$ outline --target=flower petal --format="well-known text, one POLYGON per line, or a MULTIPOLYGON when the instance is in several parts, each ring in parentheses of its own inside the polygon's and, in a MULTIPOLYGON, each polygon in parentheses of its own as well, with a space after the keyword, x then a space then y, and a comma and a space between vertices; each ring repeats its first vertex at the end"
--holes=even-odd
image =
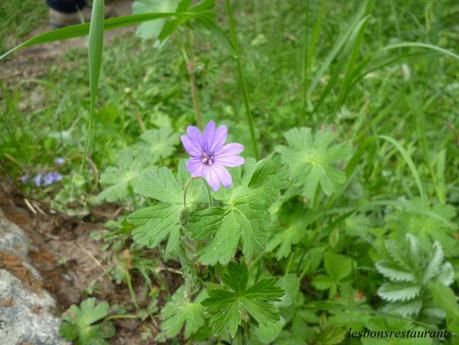
POLYGON ((217 165, 213 165, 213 167, 217 175, 219 180, 221 183, 225 188, 229 188, 232 187, 232 177, 228 170, 223 167, 224 166, 217 165))
POLYGON ((227 133, 228 131, 226 126, 225 125, 221 125, 216 129, 212 142, 209 146, 209 152, 214 152, 224 145, 225 142, 227 138, 227 133))
POLYGON ((181 138, 181 141, 187 153, 191 155, 192 156, 199 157, 201 154, 200 146, 199 143, 196 143, 189 139, 191 138, 187 137, 189 136, 183 135, 179 138, 181 138))
POLYGON ((229 156, 224 156, 222 157, 218 156, 215 160, 215 164, 217 164, 226 167, 237 167, 243 165, 245 161, 241 156, 235 155, 227 155, 229 156))
POLYGON ((205 177, 205 166, 201 161, 199 158, 191 158, 187 161, 186 166, 187 170, 191 173, 193 177, 205 177))
POLYGON ((205 178, 208 183, 214 191, 218 191, 220 187, 220 183, 217 172, 213 166, 206 166, 206 169, 205 178))
POLYGON ((215 151, 215 156, 217 159, 221 157, 227 156, 231 156, 240 154, 244 149, 244 145, 237 143, 231 143, 224 145, 215 151))
POLYGON ((203 136, 198 128, 194 126, 188 126, 187 129, 187 135, 190 140, 197 146, 199 147, 200 152, 202 152, 204 147, 203 148, 204 139, 203 141, 203 136))
POLYGON ((208 122, 203 132, 203 147, 204 151, 208 153, 210 152, 210 148, 213 142, 215 133, 215 122, 213 121, 209 121, 211 122, 208 122))

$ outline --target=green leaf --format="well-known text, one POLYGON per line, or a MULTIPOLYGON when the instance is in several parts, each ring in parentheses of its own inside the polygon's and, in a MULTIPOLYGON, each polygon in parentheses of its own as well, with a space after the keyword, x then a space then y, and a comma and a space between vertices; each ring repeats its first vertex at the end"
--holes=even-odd
POLYGON ((205 324, 204 313, 204 309, 200 302, 206 295, 205 293, 200 293, 194 302, 191 302, 186 294, 184 286, 181 286, 175 293, 170 300, 164 307, 161 312, 161 316, 163 320, 161 324, 161 328, 168 338, 172 338, 177 336, 181 330, 184 325, 185 329, 184 336, 188 338, 195 333, 205 324))
POLYGON ((404 270, 397 265, 393 263, 386 261, 378 261, 375 265, 379 273, 383 275, 393 281, 412 282, 415 280, 415 276, 410 272, 404 270))
POLYGON ((332 145, 336 137, 335 133, 330 129, 318 130, 313 138, 313 136, 310 128, 292 128, 284 134, 287 141, 288 146, 281 146, 276 149, 281 153, 283 163, 289 166, 294 186, 300 189, 302 195, 308 197, 312 202, 319 184, 326 195, 330 195, 339 189, 337 188, 346 181, 345 173, 337 168, 338 163, 345 159, 348 155, 350 151, 350 147, 342 144, 332 145))
POLYGON ((291 253, 292 246, 300 242, 305 237, 307 226, 315 219, 315 214, 305 209, 303 201, 296 198, 294 198, 283 203, 279 209, 277 223, 272 227, 271 231, 273 235, 266 247, 266 251, 269 252, 277 248, 276 254, 276 258, 279 259, 286 257, 291 253))
POLYGON ((162 168, 151 168, 143 173, 133 184, 135 192, 143 196, 167 203, 174 204, 179 204, 183 205, 183 193, 182 188, 170 170, 164 167, 162 168))
POLYGON ((101 324, 94 324, 97 322, 105 318, 108 314, 109 307, 108 303, 104 302, 96 304, 96 298, 90 298, 83 301, 80 306, 72 305, 67 313, 63 317, 64 322, 62 324, 60 330, 60 334, 67 340, 73 341, 78 339, 78 344, 108 344, 104 339, 112 338, 115 332, 112 322, 105 322, 101 324))
POLYGON ((183 209, 182 205, 162 203, 157 204, 157 205, 137 211, 128 216, 127 220, 132 224, 138 226, 132 233, 135 242, 151 248, 157 247, 163 241, 168 238, 166 250, 167 252, 171 252, 175 251, 179 244, 181 224, 181 214, 183 209))
MULTIPOLYGON (((178 0, 138 0, 133 3, 132 8, 134 14, 140 14, 147 13, 160 12, 166 13, 175 12, 176 8, 180 1, 178 0)), ((138 36, 144 39, 157 39, 161 31, 165 21, 164 18, 156 21, 152 21, 140 24, 136 32, 138 36)))
POLYGON ((300 294, 300 280, 295 274, 291 273, 286 275, 285 275, 278 280, 278 284, 285 292, 285 294, 281 301, 278 304, 279 307, 288 307, 294 305, 297 301, 298 297, 300 294))
POLYGON ((247 268, 242 264, 231 264, 225 276, 225 282, 230 283, 232 291, 220 289, 212 290, 208 292, 209 298, 205 299, 202 304, 210 315, 210 324, 215 334, 220 335, 228 334, 234 337, 241 322, 241 315, 247 313, 258 325, 266 325, 275 322, 279 320, 279 315, 274 303, 280 300, 284 293, 282 289, 276 286, 276 279, 264 279, 249 288, 241 289, 246 283, 247 268), (240 275, 244 276, 241 279, 240 275))
POLYGON ((195 240, 209 240, 209 243, 198 251, 200 262, 207 265, 212 265, 218 262, 226 264, 234 257, 239 241, 241 240, 243 254, 249 258, 265 249, 268 235, 267 231, 270 221, 269 207, 279 195, 279 190, 286 182, 285 168, 282 168, 279 157, 273 156, 257 163, 253 170, 250 162, 245 167, 242 176, 238 176, 239 170, 233 171, 235 187, 230 190, 226 190, 216 194, 215 198, 224 203, 225 207, 214 207, 190 213, 187 223, 187 227, 195 240))
POLYGON ((382 286, 378 289, 377 294, 383 299, 390 302, 401 301, 408 301, 420 295, 421 289, 418 285, 412 284, 407 284, 387 283, 382 286))
MULTIPOLYGON (((138 193, 146 197, 152 198, 160 202, 153 206, 136 211, 127 217, 127 221, 136 227, 133 231, 133 237, 136 242, 151 248, 156 247, 164 240, 168 239, 166 252, 173 252, 178 248, 180 237, 180 231, 185 219, 186 212, 184 205, 183 191, 184 187, 179 172, 179 179, 175 178, 171 171, 166 168, 151 168, 146 171, 137 179, 133 182, 134 190, 138 193)), ((194 203, 201 197, 203 188, 202 183, 195 181, 187 191, 187 208, 193 208, 194 203)))
POLYGON ((232 289, 236 292, 244 291, 246 289, 249 277, 248 268, 244 263, 239 263, 231 262, 228 266, 226 272, 222 275, 222 279, 223 283, 232 289))
POLYGON ((338 282, 344 279, 349 276, 352 271, 353 265, 353 260, 350 258, 343 255, 335 254, 331 252, 327 252, 324 257, 324 266, 327 273, 333 280, 333 281, 338 282))
POLYGON ((106 188, 97 196, 96 201, 100 202, 104 200, 111 202, 118 201, 127 198, 134 183, 138 179, 142 173, 150 164, 150 163, 145 156, 139 154, 139 152, 131 149, 118 152, 116 159, 117 166, 108 168, 101 174, 100 183, 106 188))
POLYGON ((151 161, 155 163, 161 159, 166 158, 172 155, 175 150, 175 147, 179 142, 177 134, 173 133, 172 129, 165 127, 165 128, 146 130, 141 136, 141 143, 138 144, 139 149, 142 150, 144 155, 148 156, 151 161))
POLYGON ((313 279, 312 284, 316 289, 321 290, 325 290, 329 289, 335 284, 333 279, 327 275, 318 275, 313 279))

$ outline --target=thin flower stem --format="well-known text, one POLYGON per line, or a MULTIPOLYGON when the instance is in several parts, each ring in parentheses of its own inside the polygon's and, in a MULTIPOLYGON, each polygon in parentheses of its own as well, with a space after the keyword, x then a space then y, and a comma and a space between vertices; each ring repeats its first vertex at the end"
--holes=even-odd
POLYGON ((247 120, 249 127, 252 142, 255 158, 259 160, 259 151, 255 133, 253 121, 247 87, 241 61, 241 56, 239 42, 237 36, 237 29, 231 5, 229 0, 225 0, 229 20, 231 35, 233 43, 234 49, 234 57, 236 61, 239 81, 244 101, 245 108, 247 120))
POLYGON ((181 41, 177 35, 177 42, 179 46, 187 71, 190 84, 191 94, 195 115, 196 125, 201 128, 202 126, 201 114, 201 110, 198 95, 196 84, 196 80, 194 70, 194 66, 187 53, 184 45, 181 41))
POLYGON ((214 206, 213 205, 213 201, 211 193, 209 186, 205 180, 201 177, 190 177, 185 184, 184 188, 183 203, 185 209, 186 207, 186 201, 187 191, 191 184, 193 180, 200 179, 204 182, 207 189, 209 204, 210 207, 214 206))

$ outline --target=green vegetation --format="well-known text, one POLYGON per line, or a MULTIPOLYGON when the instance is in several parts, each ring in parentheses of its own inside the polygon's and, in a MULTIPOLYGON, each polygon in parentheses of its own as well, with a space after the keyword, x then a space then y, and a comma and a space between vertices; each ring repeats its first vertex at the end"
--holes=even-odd
MULTIPOLYGON (((86 47, 76 47, 65 52, 59 63, 49 64, 47 73, 31 79, 5 81, 2 86, 2 119, 0 147, 1 164, 26 192, 46 200, 63 212, 85 215, 90 207, 109 201, 123 208, 118 221, 107 223, 106 247, 119 256, 124 249, 130 254, 129 265, 119 260, 112 279, 128 285, 133 305, 126 307, 133 317, 144 321, 147 316, 161 320, 157 341, 226 344, 457 344, 459 328, 458 283, 459 261, 458 229, 459 185, 459 25, 459 5, 454 1, 255 1, 196 2, 172 1, 163 9, 159 0, 139 0, 134 4, 135 13, 178 12, 140 25, 138 31, 126 30, 104 45, 100 78, 93 67, 90 90, 86 47), (244 144, 245 165, 229 168, 234 185, 214 193, 203 178, 191 178, 186 166, 187 154, 178 140, 192 123, 202 128, 211 120, 228 127, 229 141, 244 144), (447 329, 457 334, 450 339, 347 339, 349 330, 394 331, 447 329), (167 278, 161 270, 172 262, 180 266, 180 288, 164 292, 164 284, 157 284, 167 301, 158 300, 156 293, 135 297, 130 277, 139 277, 149 287, 167 278), (58 170, 63 180, 36 187, 33 178, 58 170), (65 159, 64 165, 55 168, 57 156, 65 159), (146 258, 152 251, 158 254, 154 260, 146 258)), ((92 41, 89 66, 98 67, 100 42, 92 41)), ((71 330, 65 338, 85 344, 82 334, 71 330)), ((68 319, 65 327, 79 329, 78 321, 68 319)), ((86 325, 97 321, 109 315, 107 311, 86 325)), ((93 20, 91 33, 99 23, 93 20)))

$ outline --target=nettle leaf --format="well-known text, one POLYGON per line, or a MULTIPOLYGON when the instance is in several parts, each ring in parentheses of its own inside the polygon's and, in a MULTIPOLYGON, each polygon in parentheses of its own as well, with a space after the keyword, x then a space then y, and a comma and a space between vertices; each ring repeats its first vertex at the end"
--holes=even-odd
POLYGON ((197 297, 194 302, 190 302, 190 297, 186 296, 186 292, 184 286, 181 286, 175 293, 170 300, 164 307, 161 312, 161 317, 163 321, 161 324, 161 328, 168 338, 172 338, 178 335, 182 328, 185 326, 184 334, 186 338, 197 332, 205 323, 204 312, 204 308, 200 302, 208 295, 204 292, 201 292, 197 297))
POLYGON ((265 325, 279 321, 279 315, 275 303, 279 301, 284 294, 283 290, 276 285, 276 279, 263 279, 247 289, 248 273, 248 269, 244 263, 235 263, 233 262, 228 265, 228 270, 224 279, 225 285, 231 288, 231 291, 228 290, 218 289, 208 291, 209 297, 202 302, 202 304, 210 315, 210 324, 213 330, 216 335, 223 335, 228 334, 234 337, 241 322, 241 315, 247 313, 256 324, 261 325, 265 325))
POLYGON ((118 153, 116 159, 117 166, 107 168, 102 174, 100 180, 101 185, 106 188, 97 196, 96 201, 101 202, 105 200, 109 202, 113 202, 121 200, 127 197, 129 194, 133 184, 145 170, 147 168, 153 166, 153 162, 149 160, 148 156, 142 155, 139 150, 128 149, 118 153))
POLYGON ((109 307, 108 302, 103 302, 96 304, 96 298, 88 298, 81 303, 80 306, 72 305, 67 313, 63 317, 64 321, 61 326, 60 331, 61 336, 68 340, 73 341, 78 340, 77 344, 96 344, 105 345, 109 343, 105 339, 111 338, 115 334, 115 330, 111 322, 97 323, 103 319, 108 315, 109 307))
POLYGON ((268 235, 267 230, 271 220, 269 208, 279 195, 279 191, 286 183, 286 168, 282 166, 278 156, 274 156, 259 162, 255 165, 248 163, 242 172, 237 170, 233 172, 235 187, 230 190, 226 190, 216 194, 216 198, 223 203, 224 207, 213 207, 191 213, 187 220, 187 227, 195 240, 211 240, 198 252, 200 262, 207 265, 212 265, 218 263, 227 264, 235 255, 239 243, 241 240, 243 253, 247 258, 265 249, 268 235))
MULTIPOLYGON (((183 195, 184 182, 180 176, 177 180, 168 168, 151 168, 140 176, 133 184, 135 192, 143 196, 160 201, 153 206, 138 210, 128 216, 127 221, 137 227, 133 232, 134 241, 151 248, 156 247, 164 240, 168 239, 166 251, 171 252, 175 251, 179 245, 180 231, 183 221, 184 202, 183 195)), ((194 203, 202 197, 203 181, 195 181, 187 191, 187 207, 193 207, 194 203)))
POLYGON ((151 161, 157 163, 161 158, 166 158, 172 155, 176 147, 179 142, 179 136, 173 132, 171 128, 165 127, 165 128, 146 130, 140 137, 141 141, 138 145, 139 149, 143 151, 143 154, 147 155, 151 161))
POLYGON ((283 135, 287 141, 288 146, 278 146, 277 151, 281 153, 282 161, 289 166, 294 186, 300 189, 302 195, 307 197, 312 201, 319 185, 326 195, 330 195, 338 190, 338 187, 346 181, 346 177, 343 171, 337 168, 338 164, 348 156, 350 152, 350 146, 342 144, 331 145, 336 138, 336 134, 330 129, 325 129, 317 131, 314 136, 310 128, 302 127, 300 128, 292 128, 283 135))

